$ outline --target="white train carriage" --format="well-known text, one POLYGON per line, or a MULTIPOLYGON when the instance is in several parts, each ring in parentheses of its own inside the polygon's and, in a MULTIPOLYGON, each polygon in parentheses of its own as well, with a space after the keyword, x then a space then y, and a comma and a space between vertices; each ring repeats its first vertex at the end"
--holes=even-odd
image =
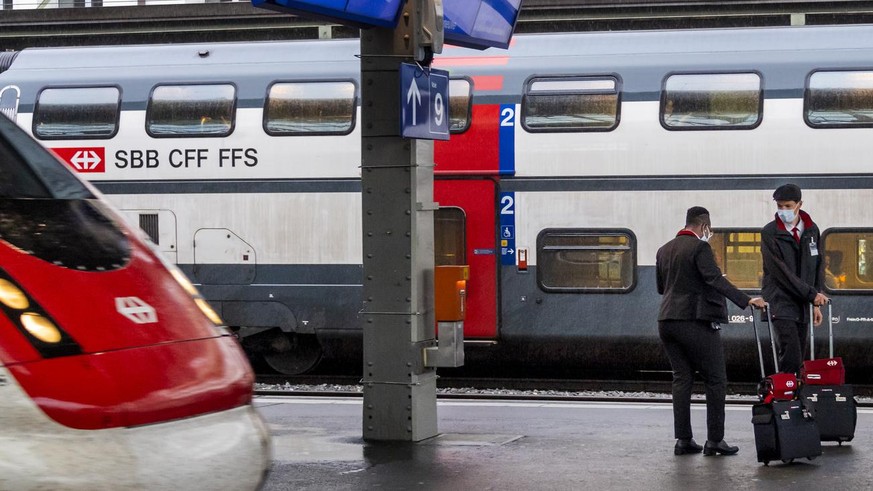
MULTIPOLYGON (((465 338, 470 344, 468 367, 507 362, 522 373, 572 374, 588 370, 665 370, 667 361, 657 348, 655 321, 658 303, 653 270, 655 251, 681 228, 685 209, 696 204, 711 209, 717 233, 712 243, 727 277, 752 292, 760 288, 759 228, 773 217, 772 189, 791 181, 804 188, 804 206, 824 230, 824 251, 832 270, 827 291, 836 298, 842 355, 859 368, 873 362, 864 348, 873 317, 867 299, 872 290, 873 210, 861 205, 873 197, 873 177, 866 159, 873 129, 873 26, 823 27, 520 35, 507 52, 448 48, 434 64, 451 72, 451 141, 436 143, 437 264, 469 263, 471 272, 465 338)), ((321 358, 359 360, 361 286, 360 153, 357 41, 292 42, 26 50, 6 57, 0 76, 4 105, 22 126, 85 175, 149 233, 160 248, 194 279, 231 325, 239 326, 247 347, 283 373, 308 371, 321 358)), ((736 374, 752 364, 750 329, 726 330, 729 371, 736 374)), ((749 327, 749 313, 731 310, 732 322, 749 327)))

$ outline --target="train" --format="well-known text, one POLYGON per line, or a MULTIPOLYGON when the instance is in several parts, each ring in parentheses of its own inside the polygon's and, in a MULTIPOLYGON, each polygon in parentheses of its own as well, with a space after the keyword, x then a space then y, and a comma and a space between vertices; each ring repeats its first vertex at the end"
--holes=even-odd
MULTIPOLYGON (((435 265, 469 265, 464 332, 466 365, 447 373, 473 374, 480 368, 526 377, 669 377, 669 364, 659 344, 656 320, 660 298, 655 289, 654 253, 683 227, 686 208, 697 205, 711 210, 715 235, 710 241, 723 273, 741 289, 759 294, 762 274, 759 230, 774 217, 773 189, 789 181, 803 188, 803 205, 823 231, 821 249, 829 268, 826 293, 833 298, 836 350, 849 368, 849 380, 869 383, 873 356, 868 348, 873 337, 873 208, 863 205, 873 198, 873 175, 867 157, 873 137, 873 25, 534 34, 516 36, 508 50, 476 51, 448 45, 432 64, 449 72, 449 140, 434 142, 435 265)), ((0 108, 105 194, 193 282, 240 339, 252 358, 282 374, 298 374, 344 364, 360 370, 362 290, 360 45, 356 39, 34 49, 0 54, 0 108)), ((758 377, 750 312, 729 306, 729 323, 723 331, 729 378, 739 380, 758 377)))
POLYGON ((0 441, 0 488, 14 490, 144 489, 258 489, 265 480, 270 464, 270 437, 265 423, 252 406, 254 373, 237 340, 181 271, 169 263, 91 187, 6 117, 0 114, 0 441))

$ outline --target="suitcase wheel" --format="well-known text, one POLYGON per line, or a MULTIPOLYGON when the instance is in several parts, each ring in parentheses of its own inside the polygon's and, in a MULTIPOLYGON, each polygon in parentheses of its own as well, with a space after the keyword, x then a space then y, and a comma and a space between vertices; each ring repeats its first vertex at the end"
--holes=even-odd
POLYGON ((807 460, 811 461, 816 459, 818 457, 816 456, 809 456, 811 457, 807 457, 807 460))
POLYGON ((789 464, 793 462, 794 461, 793 457, 792 459, 782 459, 782 462, 786 464, 789 464))

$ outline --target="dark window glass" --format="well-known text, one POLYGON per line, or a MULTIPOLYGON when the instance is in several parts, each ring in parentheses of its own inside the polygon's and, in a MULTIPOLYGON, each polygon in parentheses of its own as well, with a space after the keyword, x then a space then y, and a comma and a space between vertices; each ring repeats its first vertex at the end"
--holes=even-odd
POLYGON ((449 86, 449 128, 451 133, 460 133, 464 131, 469 127, 472 103, 472 87, 468 79, 450 79, 449 86))
POLYGON ((873 230, 857 231, 840 231, 828 230, 823 238, 824 246, 824 277, 826 287, 831 290, 873 290, 873 230))
POLYGON ((593 292, 616 291, 629 291, 634 287, 636 261, 635 238, 628 232, 612 231, 546 230, 539 235, 537 242, 537 267, 538 281, 541 288, 547 291, 586 291, 593 292))
POLYGON ((62 164, 14 123, 4 117, 0 117, 0 199, 20 199, 43 198, 74 199, 93 198, 92 193, 73 175, 72 171, 62 164))
POLYGON ((762 102, 761 77, 755 73, 726 73, 724 74, 681 74, 669 76, 665 82, 661 111, 662 124, 669 129, 752 129, 760 123, 762 102))
POLYGON ((110 138, 116 134, 120 104, 120 93, 117 87, 84 87, 82 88, 47 88, 39 94, 33 117, 33 132, 36 137, 42 139, 105 138, 110 138))
POLYGON ((130 260, 130 245, 122 229, 114 222, 102 203, 96 200, 29 199, 0 199, 0 234, 3 240, 12 244, 25 253, 61 267, 85 271, 103 271, 121 268, 130 260))
POLYGON ((805 99, 805 118, 808 124, 813 127, 866 127, 873 126, 873 71, 821 71, 810 74, 805 99))
POLYGON ((454 265, 466 265, 466 243, 465 234, 466 216, 462 209, 454 207, 445 207, 434 211, 434 240, 435 266, 454 265))
POLYGON ((354 127, 356 86, 350 81, 335 81, 333 82, 285 82, 275 83, 270 87, 264 110, 264 128, 268 134, 276 136, 288 135, 337 134, 349 134, 354 127))
POLYGON ((235 107, 235 86, 228 84, 217 84, 215 85, 163 85, 155 87, 147 107, 147 130, 150 135, 156 137, 182 137, 201 136, 220 137, 228 135, 232 132, 235 107))
POLYGON ((523 125, 528 131, 606 131, 614 129, 618 125, 619 105, 619 96, 617 79, 610 77, 568 77, 566 78, 536 78, 528 83, 522 103, 523 125))
POLYGON ((761 249, 761 233, 757 230, 715 229, 712 237, 709 241, 718 265, 729 281, 739 288, 744 289, 760 289, 763 275, 763 267, 761 249))

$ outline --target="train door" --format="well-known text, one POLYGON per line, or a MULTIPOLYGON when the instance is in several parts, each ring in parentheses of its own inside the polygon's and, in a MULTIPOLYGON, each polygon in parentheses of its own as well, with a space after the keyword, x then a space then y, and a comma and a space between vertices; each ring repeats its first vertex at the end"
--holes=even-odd
POLYGON ((469 265, 469 279, 467 283, 466 312, 464 327, 464 339, 492 339, 497 337, 497 254, 495 232, 495 183, 490 180, 439 180, 435 182, 434 194, 440 208, 435 215, 435 265, 469 265))

